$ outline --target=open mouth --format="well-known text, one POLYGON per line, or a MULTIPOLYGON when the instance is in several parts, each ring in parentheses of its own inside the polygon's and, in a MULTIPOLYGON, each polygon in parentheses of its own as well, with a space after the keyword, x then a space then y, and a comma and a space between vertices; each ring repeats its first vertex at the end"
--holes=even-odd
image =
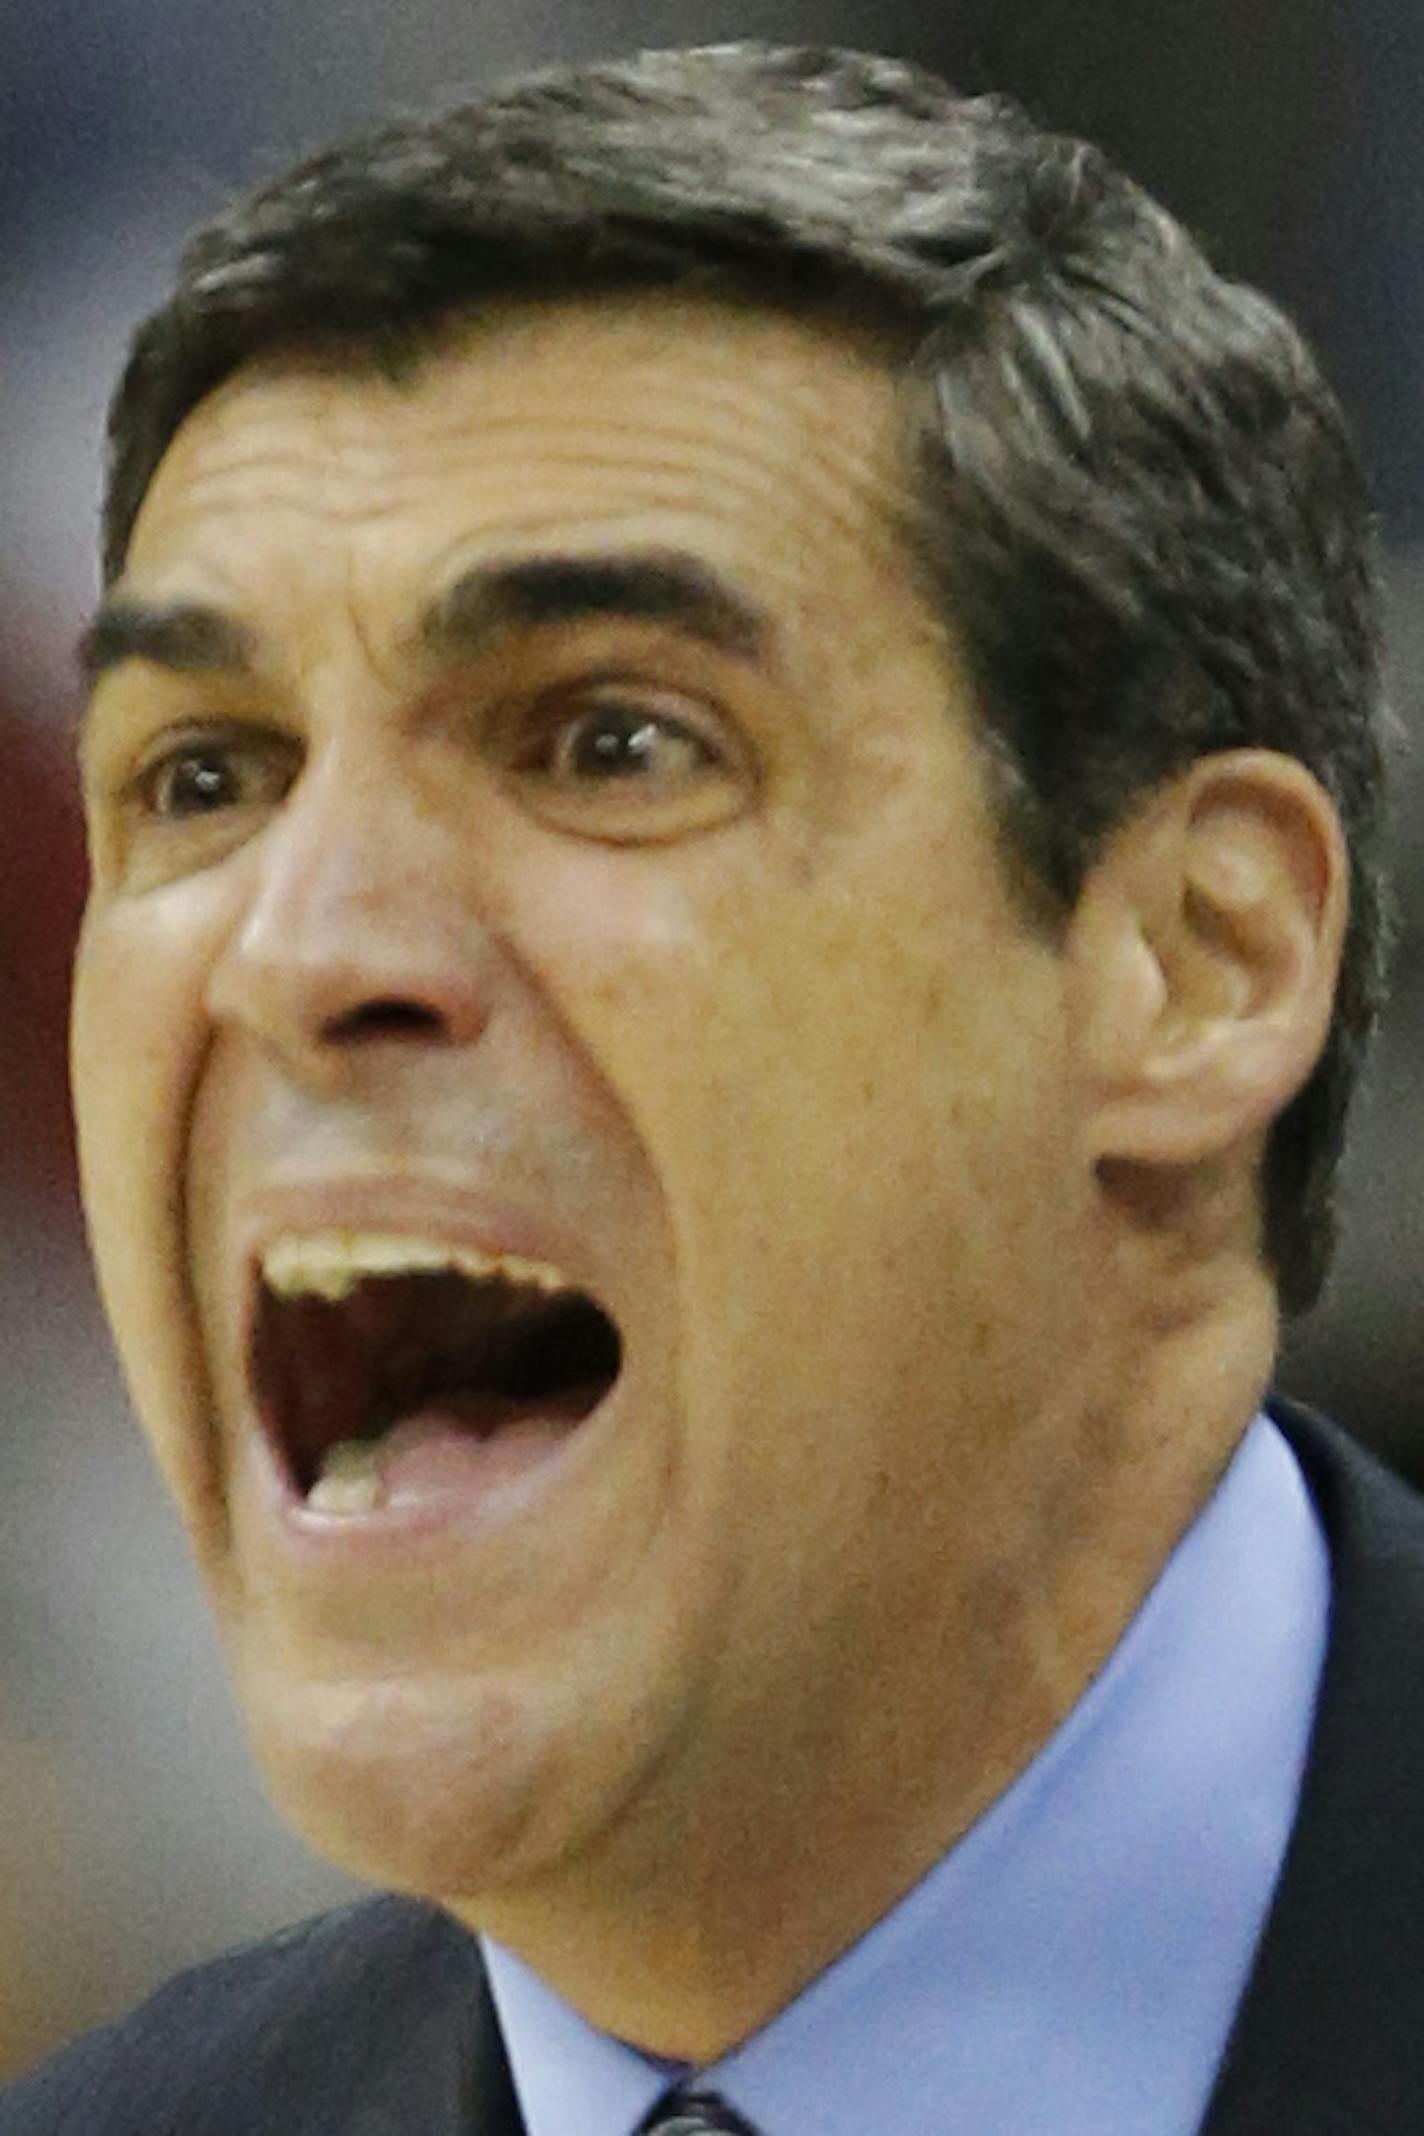
POLYGON ((487 1442, 522 1425, 549 1431, 572 1429, 604 1399, 618 1377, 623 1353, 619 1331, 605 1310, 550 1265, 511 1255, 489 1255, 418 1238, 327 1233, 276 1240, 261 1260, 248 1366, 260 1414, 298 1492, 312 1509, 330 1512, 370 1511, 384 1501, 386 1464, 423 1435, 487 1442))

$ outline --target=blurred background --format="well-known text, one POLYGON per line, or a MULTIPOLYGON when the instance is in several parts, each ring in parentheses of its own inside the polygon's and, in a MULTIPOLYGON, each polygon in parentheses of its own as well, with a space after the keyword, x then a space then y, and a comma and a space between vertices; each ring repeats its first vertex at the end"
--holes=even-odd
MULTIPOLYGON (((83 883, 68 745, 77 702, 70 647, 93 596, 102 407, 132 323, 163 294, 175 246, 226 194, 332 131, 540 60, 742 35, 874 45, 930 63, 966 88, 1010 88, 1052 122, 1097 138, 1206 238, 1219 261, 1282 297, 1312 333, 1356 419, 1377 487, 1388 545, 1391 657, 1401 730, 1420 733, 1424 693, 1424 17, 1417 0, 952 0, 943 4, 597 4, 590 0, 249 0, 223 7, 182 0, 0 0, 0 1101, 0 1608, 0 2073, 130 2002, 176 1966, 318 1907, 348 1889, 284 1835, 252 1779, 193 1578, 117 1384, 93 1297, 74 1192, 63 1063, 66 969, 83 883)), ((1350 1178, 1348 1247, 1325 1306, 1293 1337, 1281 1376, 1424 1479, 1424 1417, 1414 1413, 1424 1342, 1415 1296, 1424 1266, 1424 861, 1415 827, 1424 793, 1420 750, 1400 749, 1395 826, 1401 907, 1393 1005, 1359 1124, 1350 1178)))

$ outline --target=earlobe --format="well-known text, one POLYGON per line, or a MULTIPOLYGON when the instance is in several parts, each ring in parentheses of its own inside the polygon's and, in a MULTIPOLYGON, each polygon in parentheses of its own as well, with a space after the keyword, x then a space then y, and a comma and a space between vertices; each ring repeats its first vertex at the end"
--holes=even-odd
POLYGON ((1348 904, 1348 861, 1338 815, 1320 784, 1300 762, 1265 750, 1242 750, 1202 758, 1158 790, 1113 836, 1083 887, 1068 944, 1092 1155, 1095 1159, 1184 1166, 1220 1154, 1264 1130, 1305 1083, 1328 1034, 1348 904))

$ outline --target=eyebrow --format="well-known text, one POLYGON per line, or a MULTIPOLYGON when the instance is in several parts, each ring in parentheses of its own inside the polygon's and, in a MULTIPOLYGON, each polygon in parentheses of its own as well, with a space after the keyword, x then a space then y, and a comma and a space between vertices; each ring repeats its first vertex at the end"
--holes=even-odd
POLYGON ((532 629, 613 617, 669 626, 717 650, 750 662, 764 652, 771 631, 762 608, 728 584, 700 560, 672 550, 596 556, 545 556, 477 566, 459 577, 426 611, 419 632, 426 647, 439 653, 476 650, 490 637, 510 628, 532 629))
POLYGON ((155 602, 120 596, 103 603, 78 643, 78 659, 85 678, 92 684, 104 673, 127 660, 140 659, 181 672, 248 672, 252 665, 255 637, 248 627, 221 610, 195 601, 155 602))
MULTIPOLYGON (((470 652, 507 629, 538 628, 611 616, 671 626, 717 650, 751 661, 764 650, 770 631, 764 612, 700 561, 675 551, 648 551, 616 556, 543 556, 477 566, 464 573, 423 611, 417 641, 434 653, 470 652)), ((78 643, 78 660, 88 684, 129 660, 143 660, 179 673, 251 673, 258 643, 255 631, 225 611, 197 601, 156 602, 120 595, 104 602, 78 643)))

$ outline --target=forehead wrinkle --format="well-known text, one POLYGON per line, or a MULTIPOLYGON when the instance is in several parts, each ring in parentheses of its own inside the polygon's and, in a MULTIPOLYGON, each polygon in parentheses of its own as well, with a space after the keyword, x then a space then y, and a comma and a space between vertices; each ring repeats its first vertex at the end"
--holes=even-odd
POLYGON ((865 587, 888 575, 904 595, 918 595, 918 583, 903 532, 904 512, 881 473, 856 452, 854 465, 827 465, 793 449, 753 460, 745 452, 709 455, 706 437, 688 431, 685 441, 699 458, 649 460, 645 435, 636 465, 621 452, 590 453, 586 441, 566 454, 550 454, 537 428, 528 439, 529 453, 540 452, 540 468, 557 467, 575 478, 556 517, 545 500, 525 511, 501 512, 497 526, 459 532, 445 550, 448 559, 477 561, 481 541, 493 534, 506 551, 526 546, 533 551, 622 548, 636 552, 678 549, 707 558, 712 569, 752 595, 774 625, 792 620, 776 616, 769 590, 776 585, 798 611, 808 597, 824 590, 826 571, 865 587), (617 499, 610 499, 607 470, 619 476, 617 499))
POLYGON ((486 445, 503 449, 520 462, 563 477, 619 475, 630 500, 656 502, 668 483, 696 476, 699 503, 715 515, 722 500, 740 514, 750 505, 754 524, 765 524, 767 491, 805 506, 814 524, 840 533, 861 548, 869 537, 887 555, 899 548, 898 438, 889 420, 874 437, 859 429, 849 438, 822 407, 817 452, 808 455, 798 421, 787 422, 785 408, 768 400, 765 424, 751 424, 746 400, 729 394, 720 412, 733 435, 735 451, 719 451, 708 429, 697 426, 694 409, 683 419, 649 421, 647 411, 607 411, 592 421, 586 412, 484 414, 474 441, 477 457, 486 445))
MULTIPOLYGON (((139 544, 150 503, 159 497, 170 511, 175 487, 183 517, 218 517, 235 508, 243 516, 288 513, 354 527, 388 518, 405 508, 407 477, 419 474, 419 458, 407 436, 394 455, 384 421, 373 422, 368 393, 383 382, 343 375, 326 382, 319 397, 301 370, 269 367, 238 373, 201 402, 180 428, 158 468, 136 523, 135 542, 139 544), (350 404, 351 387, 365 388, 360 401, 350 404)), ((448 441, 432 439, 427 457, 438 466, 448 458, 448 441)))
MULTIPOLYGON (((295 442, 302 460, 317 459, 327 480, 343 469, 356 485, 429 461, 443 467, 453 441, 509 438, 517 450, 536 449, 549 467, 627 461, 629 433, 640 455, 664 445, 676 454, 705 451, 709 439, 696 418, 710 416, 713 429, 730 428, 740 452, 756 437, 760 459, 821 489, 827 483, 879 489, 876 462, 891 474, 897 377, 883 350, 868 351, 851 335, 716 301, 648 294, 621 304, 575 301, 519 307, 457 327, 406 377, 391 379, 349 361, 293 352, 251 365, 224 382, 194 412, 222 425, 220 445, 207 420, 203 447, 215 479, 246 474, 252 461, 271 461, 295 442), (604 397, 601 410, 567 388, 570 359, 604 397), (527 399, 551 369, 552 400, 531 416, 527 399), (860 404, 853 425, 826 419, 849 394, 860 404), (815 456, 804 453, 805 430, 819 431, 815 456), (572 440, 564 452, 554 443, 563 430, 572 440)), ((169 456, 182 453, 182 429, 169 456)))
POLYGON ((374 660, 373 630, 396 654, 443 559, 479 564, 482 546, 567 552, 605 546, 696 549, 741 583, 781 583, 793 599, 823 585, 838 563, 861 583, 887 572, 904 594, 916 584, 903 535, 894 374, 828 334, 786 336, 785 321, 736 321, 730 337, 698 311, 698 345, 660 344, 647 319, 542 316, 537 331, 509 334, 498 320, 438 352, 409 379, 397 383, 353 369, 308 373, 298 364, 238 376, 204 405, 218 424, 191 442, 196 463, 174 471, 186 493, 180 509, 219 519, 294 515, 292 540, 309 521, 356 535, 341 590, 342 608, 354 615, 366 585, 380 584, 386 622, 359 617, 362 648, 374 660), (408 516, 417 530, 432 471, 443 487, 434 544, 401 560, 406 587, 396 594, 383 544, 408 516), (569 392, 570 366, 590 363, 591 396, 569 392), (517 508, 542 475, 553 481, 553 494, 517 508))

